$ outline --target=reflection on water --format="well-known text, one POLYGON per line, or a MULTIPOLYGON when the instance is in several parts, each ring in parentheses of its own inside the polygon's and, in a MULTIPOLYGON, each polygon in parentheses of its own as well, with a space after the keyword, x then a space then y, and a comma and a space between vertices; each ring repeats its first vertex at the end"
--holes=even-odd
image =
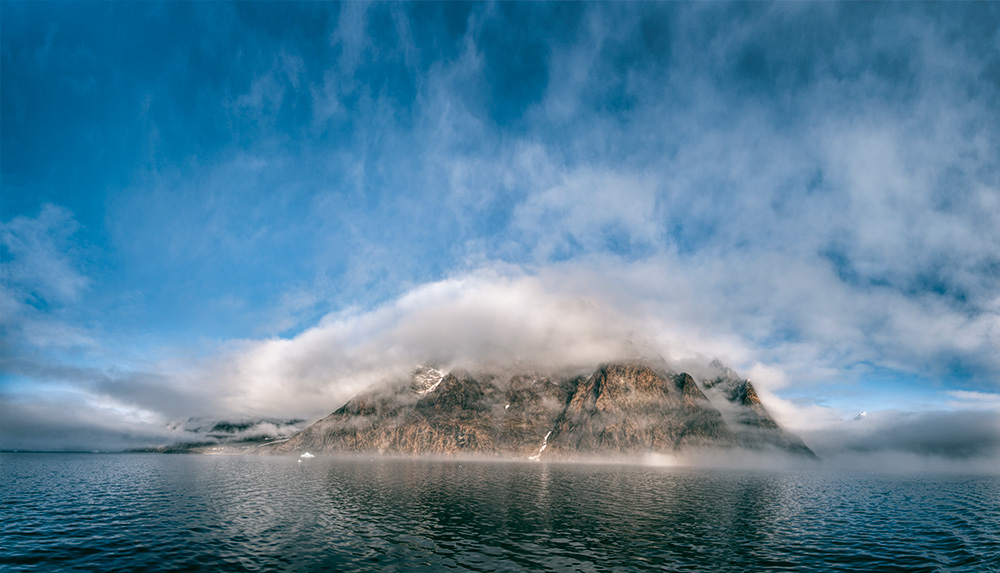
POLYGON ((137 455, 1 454, 3 481, 0 545, 6 571, 92 570, 113 571, 203 569, 229 571, 284 570, 541 570, 564 571, 675 570, 1000 570, 1000 478, 987 476, 882 476, 811 472, 747 472, 628 466, 316 458, 303 463, 291 458, 137 455))

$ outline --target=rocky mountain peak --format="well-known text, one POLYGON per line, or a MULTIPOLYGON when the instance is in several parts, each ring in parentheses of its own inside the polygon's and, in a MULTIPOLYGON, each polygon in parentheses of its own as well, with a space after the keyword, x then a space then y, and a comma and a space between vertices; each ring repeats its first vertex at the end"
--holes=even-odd
POLYGON ((446 373, 430 365, 420 365, 411 374, 411 388, 418 394, 422 395, 434 390, 444 377, 446 373))
POLYGON ((535 459, 589 456, 635 456, 653 452, 668 453, 697 448, 773 448, 794 453, 813 455, 799 439, 783 431, 768 414, 751 384, 727 369, 716 368, 720 375, 700 383, 692 374, 671 372, 662 361, 630 360, 602 364, 585 376, 534 372, 474 373, 458 367, 447 372, 429 365, 417 368, 406 383, 386 386, 360 395, 284 443, 268 447, 272 453, 307 451, 316 453, 361 452, 414 455, 472 453, 535 459))

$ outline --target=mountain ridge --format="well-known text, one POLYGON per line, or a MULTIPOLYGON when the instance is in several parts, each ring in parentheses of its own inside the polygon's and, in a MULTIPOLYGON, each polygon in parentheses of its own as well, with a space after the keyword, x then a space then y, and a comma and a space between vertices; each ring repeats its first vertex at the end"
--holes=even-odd
POLYGON ((583 457, 628 457, 649 454, 674 454, 697 450, 770 450, 810 458, 817 457, 798 437, 781 428, 766 410, 751 382, 720 364, 711 364, 717 375, 698 381, 688 372, 673 372, 663 361, 627 360, 603 363, 587 375, 529 370, 502 373, 455 368, 448 371, 430 366, 417 367, 408 379, 360 393, 330 414, 282 442, 259 447, 260 453, 279 454, 310 452, 314 454, 455 455, 467 454, 520 459, 573 459, 583 457))

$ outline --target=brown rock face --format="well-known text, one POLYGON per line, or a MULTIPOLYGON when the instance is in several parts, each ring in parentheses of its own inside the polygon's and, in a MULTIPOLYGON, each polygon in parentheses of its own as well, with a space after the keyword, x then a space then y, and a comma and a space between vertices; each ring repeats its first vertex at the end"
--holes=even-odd
POLYGON ((510 375, 472 374, 461 369, 446 373, 424 367, 415 371, 409 381, 357 396, 328 417, 318 421, 285 442, 266 447, 266 453, 311 452, 315 454, 357 452, 412 455, 465 453, 538 459, 601 455, 627 456, 653 452, 668 453, 697 448, 772 447, 795 453, 813 455, 801 441, 780 429, 766 411, 748 380, 742 385, 711 379, 710 394, 720 394, 738 414, 740 428, 734 429, 689 373, 673 373, 641 361, 604 364, 589 376, 560 376, 529 373, 510 375))
POLYGON ((733 446, 735 442, 733 435, 727 429, 720 413, 711 406, 690 375, 682 374, 662 376, 649 367, 641 364, 611 364, 599 368, 591 377, 579 384, 566 409, 556 425, 550 443, 553 451, 563 454, 575 452, 614 453, 671 452, 689 447, 733 446))
POLYGON ((545 441, 545 436, 551 432, 565 409, 567 403, 580 382, 582 378, 553 379, 549 377, 536 377, 529 375, 518 375, 511 378, 505 393, 501 412, 499 412, 500 442, 504 447, 504 452, 519 457, 526 457, 535 455, 545 441))

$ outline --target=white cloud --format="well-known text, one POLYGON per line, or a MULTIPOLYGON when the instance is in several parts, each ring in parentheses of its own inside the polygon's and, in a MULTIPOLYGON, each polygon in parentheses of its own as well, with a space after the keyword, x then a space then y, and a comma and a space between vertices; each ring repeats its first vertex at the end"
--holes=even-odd
POLYGON ((515 209, 513 227, 522 242, 534 245, 534 254, 541 260, 577 247, 589 252, 604 250, 609 239, 623 241, 626 246, 635 243, 648 247, 660 242, 660 230, 655 181, 638 175, 583 168, 564 174, 554 185, 534 191, 515 209))
POLYGON ((418 364, 431 360, 447 364, 472 366, 487 363, 564 368, 595 364, 619 355, 626 341, 636 333, 629 319, 572 292, 549 290, 542 280, 515 272, 506 274, 485 271, 417 287, 392 303, 368 312, 348 311, 326 316, 319 325, 293 338, 238 342, 211 364, 207 378, 222 386, 231 411, 276 415, 317 415, 331 411, 357 391, 390 378, 404 376, 418 364))
POLYGON ((13 357, 35 348, 64 350, 85 347, 95 348, 97 344, 87 328, 75 323, 73 312, 91 286, 91 280, 79 270, 81 251, 75 247, 72 238, 79 228, 73 214, 61 207, 45 204, 36 218, 16 217, 0 226, 0 240, 4 253, 0 267, 0 316, 4 357, 13 357))
POLYGON ((1000 393, 992 392, 982 392, 962 390, 946 391, 947 395, 953 397, 952 401, 948 403, 949 407, 957 409, 982 410, 986 410, 1000 412, 1000 393))
POLYGON ((36 299, 47 304, 59 305, 76 302, 91 282, 76 269, 70 253, 72 245, 70 238, 78 229, 78 225, 71 212, 61 207, 45 204, 36 218, 20 216, 4 223, 0 232, 3 247, 10 254, 3 259, 3 286, 13 291, 13 296, 22 300, 36 299))
POLYGON ((563 367, 592 365, 621 355, 624 343, 631 341, 676 362, 705 362, 717 357, 753 379, 780 421, 794 428, 814 428, 835 419, 843 413, 780 398, 781 391, 861 382, 871 367, 893 368, 914 376, 948 375, 948 364, 937 364, 929 357, 965 353, 983 353, 986 368, 1000 368, 982 333, 963 336, 970 323, 957 319, 944 307, 918 307, 896 292, 854 290, 821 274, 813 281, 789 284, 786 276, 768 271, 767 261, 753 260, 728 264, 694 265, 683 259, 663 256, 629 263, 610 256, 543 266, 530 273, 513 266, 498 266, 419 286, 374 311, 359 309, 330 314, 316 326, 293 338, 237 342, 215 362, 209 378, 217 383, 230 411, 277 415, 317 415, 331 410, 355 393, 386 378, 399 377, 426 359, 462 366, 485 362, 563 367), (909 335, 894 321, 920 315, 940 336, 909 335), (733 271, 746 280, 742 288, 724 280, 733 271))

